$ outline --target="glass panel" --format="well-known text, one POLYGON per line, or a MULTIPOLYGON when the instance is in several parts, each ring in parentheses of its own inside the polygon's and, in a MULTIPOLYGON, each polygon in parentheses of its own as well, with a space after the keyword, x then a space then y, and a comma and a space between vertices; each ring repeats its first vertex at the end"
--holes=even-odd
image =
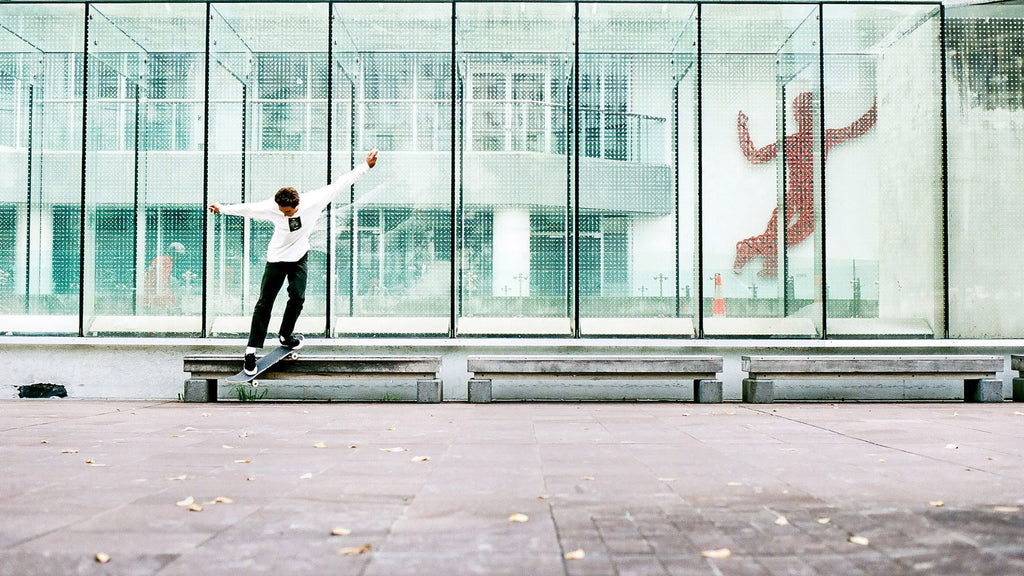
POLYGON ((805 5, 713 5, 702 6, 702 91, 704 302, 704 327, 706 336, 768 336, 815 337, 821 330, 820 287, 820 94, 817 8, 805 5))
POLYGON ((458 5, 457 80, 463 91, 459 107, 460 174, 456 180, 462 200, 459 282, 460 300, 458 331, 462 334, 571 334, 572 299, 572 176, 569 140, 573 47, 575 7, 571 4, 469 3, 458 5))
MULTIPOLYGON (((282 187, 292 187, 301 194, 322 187, 327 181, 327 71, 328 15, 326 4, 216 4, 211 6, 210 35, 210 132, 209 201, 227 204, 268 200, 282 187)), ((209 331, 215 335, 248 335, 252 310, 258 298, 273 226, 267 221, 223 215, 210 218, 209 331)), ((305 303, 295 331, 311 335, 327 334, 327 286, 328 252, 327 218, 321 217, 315 223, 303 222, 315 227, 309 243, 305 303)), ((287 299, 286 288, 282 288, 275 302, 269 333, 276 334, 287 299)))
POLYGON ((203 165, 202 115, 204 94, 205 8, 199 5, 181 5, 172 15, 160 5, 93 4, 89 13, 89 55, 86 164, 86 219, 85 332, 91 335, 162 335, 201 334, 202 213, 203 165))
POLYGON ((332 219, 338 280, 335 298, 335 334, 409 334, 448 335, 450 327, 452 146, 451 45, 452 8, 450 4, 390 4, 334 3, 335 131, 332 159, 336 175, 363 162, 367 151, 379 147, 378 163, 369 175, 357 183, 351 196, 346 193, 336 201, 332 219))
POLYGON ((1024 154, 1024 108, 1024 4, 1020 1, 946 9, 948 166, 949 262, 949 336, 953 338, 1024 338, 1024 315, 1020 314, 1021 288, 1024 283, 1024 269, 1019 264, 1019 256, 1024 240, 1024 232, 1019 221, 1019 201, 1024 185, 1020 162, 1024 154))
POLYGON ((942 337, 943 330, 941 81, 938 8, 934 6, 830 6, 824 9, 825 107, 827 271, 828 337, 942 337))
POLYGON ((36 334, 71 335, 79 332, 79 304, 82 93, 84 12, 83 5, 6 5, 0 6, 0 334, 36 334))
POLYGON ((580 121, 581 125, 579 259, 581 333, 585 335, 651 335, 694 336, 693 308, 677 285, 694 283, 693 260, 695 237, 693 233, 695 154, 694 148, 696 13, 695 5, 616 4, 580 4, 580 121))

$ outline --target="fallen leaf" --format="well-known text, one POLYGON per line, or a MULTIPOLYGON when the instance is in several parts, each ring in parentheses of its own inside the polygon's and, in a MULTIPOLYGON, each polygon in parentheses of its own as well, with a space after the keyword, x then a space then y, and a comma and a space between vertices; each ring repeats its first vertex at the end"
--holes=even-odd
POLYGON ((958 449, 958 445, 954 444, 948 444, 944 447, 947 449, 949 449, 953 450, 958 449))
POLYGON ((1003 506, 997 506, 993 508, 995 512, 1006 513, 1015 513, 1021 511, 1021 507, 1003 506))
POLYGON ((727 486, 734 487, 738 487, 743 485, 743 483, 739 482, 732 481, 727 483, 727 486))
POLYGON ((786 526, 790 524, 788 520, 785 516, 779 515, 774 522, 777 525, 782 526, 786 526))
POLYGON ((406 452, 405 448, 398 447, 394 447, 392 448, 382 448, 381 451, 392 453, 406 452))
POLYGON ((95 561, 101 563, 108 563, 111 559, 110 555, 102 552, 95 554, 95 561))
POLYGON ((221 496, 214 499, 214 502, 216 503, 231 504, 235 502, 230 498, 221 496))
POLYGON ((222 446, 223 449, 232 449, 235 447, 230 445, 224 444, 222 446))
POLYGON ((731 550, 727 548, 723 548, 719 549, 705 550, 700 553, 702 557, 717 559, 722 559, 727 558, 731 556, 731 550))
POLYGON ((352 530, 344 527, 337 527, 332 530, 331 535, 336 536, 347 536, 352 534, 352 530))
POLYGON ((326 444, 322 442, 318 442, 313 445, 314 448, 321 449, 327 448, 327 446, 326 444))
POLYGON ((202 506, 198 504, 193 504, 189 506, 188 505, 188 510, 191 511, 195 512, 199 512, 203 510, 202 506))
POLYGON ((1024 412, 1016 411, 1012 414, 1020 416, 1024 416, 1024 412))
POLYGON ((241 438, 247 438, 249 433, 246 431, 242 431, 238 436, 241 438))
POLYGON ((592 476, 584 476, 579 478, 582 481, 594 481, 596 478, 592 476))
POLYGON ((536 497, 540 500, 545 500, 549 499, 549 495, 545 494, 543 494, 536 497))
POLYGON ((849 535, 848 541, 854 544, 864 546, 868 546, 869 542, 868 538, 861 536, 853 535, 849 535))
POLYGON ((65 449, 61 451, 61 453, 66 454, 75 454, 79 453, 79 450, 75 449, 65 449))
POLYGON ((369 544, 366 544, 360 547, 349 547, 339 550, 339 555, 350 556, 354 556, 363 554, 371 551, 373 547, 369 544))
POLYGON ((422 462, 429 461, 429 457, 425 456, 416 456, 418 457, 414 457, 410 460, 413 462, 422 462))
POLYGON ((190 496, 180 501, 176 502, 176 506, 183 507, 188 507, 194 503, 194 497, 190 496))
POLYGON ((308 472, 299 477, 301 478, 299 479, 311 479, 313 476, 313 474, 308 472))
POLYGON ((832 520, 828 517, 822 517, 817 519, 818 524, 829 524, 832 520))
POLYGON ((246 478, 246 481, 249 482, 255 481, 255 477, 251 477, 251 476, 246 478))
POLYGON ((354 449, 358 448, 358 445, 354 444, 351 444, 347 447, 350 449, 354 449))
POLYGON ((884 458, 880 458, 879 457, 878 462, 883 463, 887 462, 886 461, 884 458))
POLYGON ((48 441, 46 440, 41 440, 40 443, 43 444, 48 444, 48 441))
POLYGON ((182 481, 186 479, 187 475, 183 474, 183 475, 172 477, 167 478, 168 481, 182 481))
POLYGON ((205 417, 209 417, 211 414, 207 412, 205 412, 200 414, 202 415, 200 416, 205 417))
POLYGON ((199 429, 190 426, 183 429, 184 432, 192 431, 196 431, 199 429))
POLYGON ((579 549, 565 554, 564 557, 567 560, 583 560, 585 557, 585 553, 583 549, 579 547, 579 549))
POLYGON ((241 463, 246 464, 251 463, 251 459, 240 459, 233 461, 236 463, 241 463))
POLYGON ((516 513, 509 516, 508 521, 515 523, 524 523, 529 521, 529 517, 526 514, 516 513))
POLYGON ((929 504, 934 507, 942 507, 944 506, 944 502, 942 501, 930 501, 929 504))

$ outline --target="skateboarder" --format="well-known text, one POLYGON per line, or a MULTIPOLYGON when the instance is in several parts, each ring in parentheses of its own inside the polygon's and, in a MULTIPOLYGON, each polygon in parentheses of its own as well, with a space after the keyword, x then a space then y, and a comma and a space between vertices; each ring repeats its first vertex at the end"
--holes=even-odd
POLYGON ((264 345, 274 302, 286 278, 288 282, 288 301, 279 331, 281 345, 296 350, 303 345, 303 335, 294 333, 295 325, 304 304, 307 269, 307 253, 310 247, 309 239, 319 217, 339 192, 349 187, 375 166, 378 150, 374 149, 367 154, 365 162, 327 186, 301 194, 291 187, 280 188, 273 198, 258 202, 226 205, 214 203, 208 207, 212 213, 238 216, 269 221, 274 225, 274 231, 267 248, 267 261, 261 285, 260 297, 254 309, 248 343, 245 353, 243 370, 248 376, 256 373, 256 351, 264 345))

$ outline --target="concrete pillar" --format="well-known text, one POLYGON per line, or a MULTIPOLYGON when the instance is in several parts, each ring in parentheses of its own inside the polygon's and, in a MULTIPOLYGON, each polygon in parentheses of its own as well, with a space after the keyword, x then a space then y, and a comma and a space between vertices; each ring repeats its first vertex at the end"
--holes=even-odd
POLYGON ((742 379, 742 401, 746 403, 772 403, 774 399, 774 384, 772 380, 754 379, 742 379))
POLYGON ((183 399, 184 402, 217 402, 217 380, 197 379, 185 379, 183 399))
POLYGON ((1013 387, 1012 398, 1014 402, 1024 402, 1024 378, 1014 377, 1012 383, 1013 387))
POLYGON ((419 379, 417 382, 417 402, 422 403, 440 403, 442 400, 442 383, 440 379, 419 379))
POLYGON ((694 402, 699 403, 721 403, 723 399, 722 382, 718 380, 708 379, 702 380, 694 380, 694 402))
POLYGON ((1001 379, 989 378, 984 379, 971 379, 965 380, 964 387, 964 398, 965 402, 1000 402, 1004 401, 1002 389, 1003 387, 1001 379))
POLYGON ((492 401, 492 384, 491 379, 485 379, 471 378, 468 383, 468 401, 471 403, 488 403, 492 401))

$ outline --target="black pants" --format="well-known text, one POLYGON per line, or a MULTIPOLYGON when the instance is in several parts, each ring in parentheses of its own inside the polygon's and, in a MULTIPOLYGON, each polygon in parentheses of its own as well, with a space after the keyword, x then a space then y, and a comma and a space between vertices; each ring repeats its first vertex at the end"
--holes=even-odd
POLYGON ((288 282, 288 300, 279 333, 284 336, 291 336, 304 304, 307 275, 307 257, 303 256, 298 262, 267 262, 262 280, 260 296, 253 314, 248 346, 262 349, 266 337, 275 300, 286 278, 288 282))

